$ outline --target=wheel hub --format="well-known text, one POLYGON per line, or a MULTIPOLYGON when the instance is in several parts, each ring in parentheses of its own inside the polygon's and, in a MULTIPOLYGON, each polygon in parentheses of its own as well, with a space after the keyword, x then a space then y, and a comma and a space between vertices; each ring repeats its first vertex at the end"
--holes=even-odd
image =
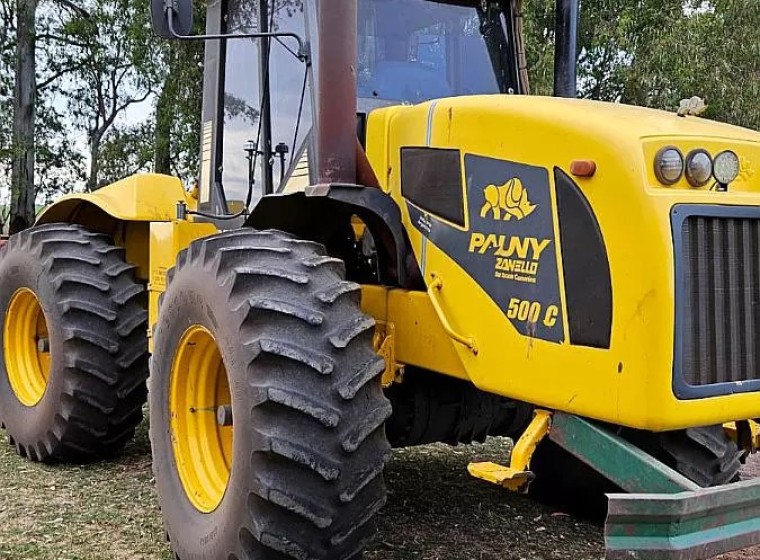
POLYGON ((214 337, 205 327, 197 325, 191 327, 183 334, 174 357, 171 374, 169 404, 171 423, 171 432, 174 455, 180 480, 189 500, 195 508, 204 513, 210 513, 218 507, 224 496, 232 469, 233 436, 231 395, 226 371, 214 337))
POLYGON ((42 400, 48 384, 50 365, 50 342, 45 315, 37 297, 31 289, 21 288, 13 294, 7 311, 4 328, 4 357, 9 383, 18 400, 27 407, 34 407, 42 400))

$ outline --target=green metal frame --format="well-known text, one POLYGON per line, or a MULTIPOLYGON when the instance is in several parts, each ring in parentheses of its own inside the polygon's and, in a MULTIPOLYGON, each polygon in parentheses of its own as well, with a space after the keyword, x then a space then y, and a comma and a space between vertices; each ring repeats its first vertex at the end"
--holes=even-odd
POLYGON ((556 412, 553 417, 549 438, 627 492, 668 493, 700 490, 698 485, 627 441, 601 426, 577 416, 556 412))
POLYGON ((751 480, 724 486, 666 495, 650 494, 609 494, 608 516, 605 528, 606 556, 607 560, 699 560, 760 543, 760 480, 751 480))
POLYGON ((704 489, 635 446, 602 426, 578 417, 558 412, 554 414, 549 438, 630 494, 610 494, 607 523, 605 527, 606 555, 607 560, 702 560, 722 553, 760 543, 760 479, 704 489))

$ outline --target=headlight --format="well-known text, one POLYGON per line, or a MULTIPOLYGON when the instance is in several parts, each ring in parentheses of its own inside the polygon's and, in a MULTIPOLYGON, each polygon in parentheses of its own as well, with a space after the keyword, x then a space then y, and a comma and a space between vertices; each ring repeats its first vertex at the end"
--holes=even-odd
POLYGON ((686 178, 691 186, 696 187, 703 187, 709 182, 712 177, 713 169, 713 162, 708 152, 700 148, 689 153, 686 158, 685 171, 686 178))
POLYGON ((654 167, 655 173, 659 181, 665 185, 673 185, 680 179, 684 171, 684 160, 680 151, 674 147, 665 147, 658 152, 655 159, 655 163, 654 167))
POLYGON ((735 152, 729 150, 722 152, 715 157, 713 165, 715 179, 722 185, 727 185, 736 180, 740 172, 740 163, 739 158, 735 152))

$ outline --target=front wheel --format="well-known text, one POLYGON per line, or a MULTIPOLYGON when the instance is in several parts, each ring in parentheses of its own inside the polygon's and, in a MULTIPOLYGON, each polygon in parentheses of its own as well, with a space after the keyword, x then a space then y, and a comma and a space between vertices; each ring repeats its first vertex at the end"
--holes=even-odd
POLYGON ((383 506, 386 496, 382 473, 389 451, 383 426, 391 411, 377 378, 385 366, 372 347, 374 321, 359 311, 359 285, 344 281, 344 264, 325 255, 323 247, 279 232, 260 232, 244 229, 196 241, 179 258, 160 306, 150 381, 151 434, 155 473, 164 520, 174 553, 181 559, 253 559, 310 558, 340 560, 356 557, 371 534, 375 513, 383 506))

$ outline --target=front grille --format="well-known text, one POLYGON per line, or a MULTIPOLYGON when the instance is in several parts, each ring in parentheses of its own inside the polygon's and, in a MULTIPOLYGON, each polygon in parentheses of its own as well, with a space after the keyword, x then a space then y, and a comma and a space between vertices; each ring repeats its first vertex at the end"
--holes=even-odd
POLYGON ((754 382, 760 380, 760 212, 756 209, 729 207, 710 207, 717 215, 692 214, 697 210, 689 207, 676 207, 673 214, 676 240, 676 297, 677 305, 676 328, 676 375, 680 376, 682 396, 688 398, 759 389, 754 382))

